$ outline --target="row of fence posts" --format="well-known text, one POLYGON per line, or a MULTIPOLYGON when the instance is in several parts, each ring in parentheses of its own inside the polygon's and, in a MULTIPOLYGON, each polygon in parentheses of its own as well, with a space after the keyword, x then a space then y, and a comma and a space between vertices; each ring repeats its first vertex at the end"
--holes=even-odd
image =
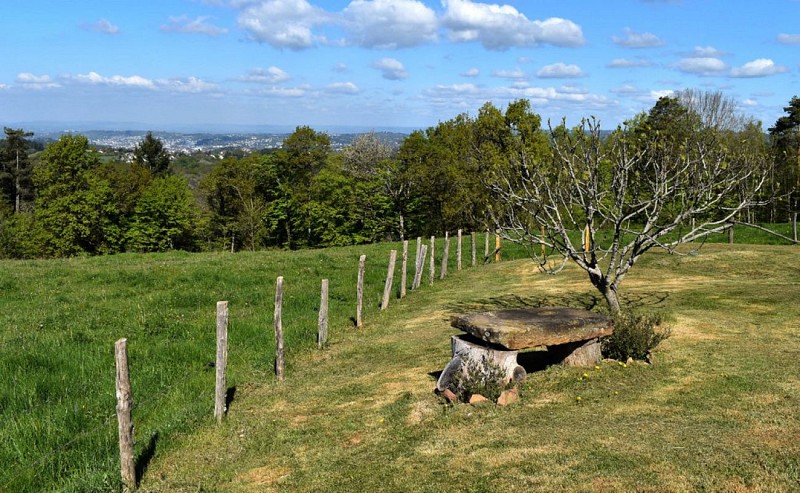
MULTIPOLYGON (((115 342, 116 389, 121 477, 124 491, 129 492, 136 489, 137 483, 134 453, 134 443, 132 413, 133 402, 128 363, 127 338, 122 338, 115 342)), ((214 418, 220 423, 226 413, 227 387, 226 376, 228 353, 228 301, 218 301, 216 313, 216 342, 214 418)), ((278 276, 276 283, 274 318, 274 329, 276 344, 275 371, 278 381, 284 381, 285 358, 282 318, 283 286, 284 277, 278 276)), ((430 236, 430 246, 423 244, 421 236, 417 238, 414 271, 411 290, 420 289, 426 258, 429 252, 429 285, 433 286, 435 275, 435 236, 430 236)), ((322 350, 327 343, 328 331, 328 303, 329 279, 323 279, 321 283, 321 296, 318 322, 317 347, 322 350)), ((361 255, 358 262, 356 327, 363 327, 363 302, 366 255, 361 255)), ((388 269, 380 309, 385 310, 389 306, 397 257, 397 250, 391 250, 388 269)), ((406 296, 408 258, 409 243, 407 239, 403 242, 401 274, 400 299, 406 296)), ((494 256, 495 263, 500 261, 500 235, 495 235, 495 250, 490 253, 489 248, 490 233, 487 229, 484 252, 484 264, 494 256)), ((445 232, 444 248, 440 268, 440 280, 446 278, 450 243, 450 236, 445 232)), ((462 230, 457 231, 457 270, 462 271, 462 230)), ((476 266, 476 232, 471 235, 471 267, 476 266)))

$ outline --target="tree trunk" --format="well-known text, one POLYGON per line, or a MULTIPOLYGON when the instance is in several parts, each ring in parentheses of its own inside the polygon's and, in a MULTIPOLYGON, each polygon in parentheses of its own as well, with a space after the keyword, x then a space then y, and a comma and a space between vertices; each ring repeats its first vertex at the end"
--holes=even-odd
POLYGON ((601 291, 608 306, 609 310, 612 314, 616 314, 620 312, 620 306, 619 302, 618 295, 615 289, 609 287, 601 291))
POLYGON ((399 213, 399 224, 400 242, 404 241, 404 234, 405 236, 404 227, 404 217, 403 212, 399 213))
POLYGON ((792 231, 793 239, 796 243, 798 241, 798 237, 797 220, 798 214, 799 213, 795 212, 792 215, 792 231))
POLYGON ((603 296, 604 299, 611 314, 615 314, 621 312, 620 308, 618 294, 615 288, 611 286, 606 277, 601 274, 593 274, 590 270, 589 275, 590 281, 603 296))

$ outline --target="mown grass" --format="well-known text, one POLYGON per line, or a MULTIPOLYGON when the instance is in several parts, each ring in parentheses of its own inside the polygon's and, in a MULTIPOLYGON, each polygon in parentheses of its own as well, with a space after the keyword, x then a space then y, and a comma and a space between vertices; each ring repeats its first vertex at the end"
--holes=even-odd
MULTIPOLYGON (((272 381, 274 360, 273 305, 276 276, 286 277, 283 313, 289 374, 304 371, 315 343, 321 278, 330 278, 331 343, 336 344, 341 332, 352 326, 355 308, 358 255, 367 254, 367 273, 365 281, 365 319, 376 316, 391 248, 399 248, 398 243, 294 252, 247 252, 237 253, 124 255, 43 261, 0 261, 4 275, 0 283, 0 438, 0 491, 103 491, 119 489, 115 405, 113 343, 117 338, 128 337, 139 470, 143 472, 151 456, 171 449, 176 439, 209 422, 213 407, 216 301, 229 300, 230 319, 228 384, 236 388, 235 401, 249 384, 272 381)), ((452 242, 449 266, 451 276, 455 270, 455 246, 452 242)), ((508 245, 506 256, 522 254, 508 245)), ((441 258, 443 242, 438 240, 437 259, 441 258)), ((399 284, 399 263, 395 285, 399 284)), ((408 273, 413 276, 413 260, 408 273)))
MULTIPOLYGON (((371 316, 364 330, 344 330, 328 350, 308 353, 281 384, 268 379, 243 385, 225 421, 217 426, 207 420, 193 433, 180 436, 168 450, 157 452, 140 488, 144 491, 656 491, 797 491, 800 487, 800 364, 800 339, 798 335, 800 264, 797 247, 706 245, 697 256, 671 256, 655 252, 642 259, 623 284, 623 306, 665 312, 673 327, 672 337, 659 346, 653 366, 640 363, 624 366, 609 360, 587 370, 553 366, 529 374, 519 403, 510 407, 445 405, 432 393, 436 374, 449 359, 449 315, 466 310, 511 306, 552 304, 600 308, 602 301, 580 271, 571 267, 559 276, 543 276, 529 260, 506 262, 464 272, 396 304, 390 311, 371 316)), ((539 366, 535 353, 524 357, 531 370, 539 366)))

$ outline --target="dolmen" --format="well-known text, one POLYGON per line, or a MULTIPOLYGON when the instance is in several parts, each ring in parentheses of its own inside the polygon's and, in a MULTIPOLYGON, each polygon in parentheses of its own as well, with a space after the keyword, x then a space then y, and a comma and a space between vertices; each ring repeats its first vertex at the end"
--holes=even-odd
POLYGON ((516 362, 519 351, 533 348, 546 349, 566 366, 593 366, 600 358, 600 338, 613 334, 613 323, 609 317, 582 309, 558 307, 545 307, 501 310, 452 316, 450 325, 461 330, 466 334, 451 336, 452 357, 437 381, 437 390, 441 392, 448 388, 457 372, 467 372, 468 361, 486 361, 502 369, 505 383, 522 381, 526 376, 526 370, 516 362))

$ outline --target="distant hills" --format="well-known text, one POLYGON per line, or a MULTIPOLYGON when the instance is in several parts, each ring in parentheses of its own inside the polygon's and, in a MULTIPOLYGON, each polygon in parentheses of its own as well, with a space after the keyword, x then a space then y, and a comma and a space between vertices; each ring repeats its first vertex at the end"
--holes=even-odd
MULTIPOLYGON (((152 129, 153 135, 161 140, 167 149, 173 153, 238 149, 248 151, 279 148, 285 138, 294 131, 296 127, 240 125, 235 128, 227 127, 225 131, 211 129, 190 131, 158 130, 152 129)), ((144 127, 135 127, 135 123, 125 124, 116 124, 120 129, 96 129, 100 127, 106 127, 111 124, 74 124, 36 122, 5 125, 34 132, 34 140, 45 141, 57 140, 62 134, 79 133, 86 136, 94 146, 122 150, 132 150, 143 138, 149 130, 144 127), (127 129, 122 125, 130 125, 127 129), (90 125, 96 125, 93 129, 90 125)), ((314 129, 326 133, 330 136, 332 149, 339 149, 349 144, 359 135, 372 131, 383 142, 393 147, 398 146, 414 129, 363 129, 356 127, 337 126, 314 129)))

